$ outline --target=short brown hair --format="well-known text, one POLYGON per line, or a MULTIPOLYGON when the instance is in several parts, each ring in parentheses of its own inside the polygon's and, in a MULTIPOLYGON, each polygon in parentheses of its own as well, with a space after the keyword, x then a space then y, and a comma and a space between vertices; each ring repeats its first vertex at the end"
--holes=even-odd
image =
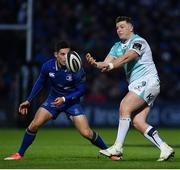
POLYGON ((131 17, 123 16, 118 16, 115 21, 117 23, 122 21, 126 21, 126 22, 131 24, 132 26, 133 24, 131 17))
POLYGON ((55 44, 54 51, 57 52, 61 49, 64 48, 71 48, 71 47, 68 41, 62 40, 58 41, 56 41, 55 44))

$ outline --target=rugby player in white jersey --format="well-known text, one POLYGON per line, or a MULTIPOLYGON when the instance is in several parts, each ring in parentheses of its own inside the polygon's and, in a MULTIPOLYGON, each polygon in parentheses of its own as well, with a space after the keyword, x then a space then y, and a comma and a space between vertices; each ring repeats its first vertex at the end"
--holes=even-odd
POLYGON ((134 33, 133 24, 131 18, 124 16, 120 16, 116 18, 116 28, 120 41, 114 44, 109 53, 103 62, 96 62, 89 52, 86 55, 87 60, 90 64, 104 72, 123 66, 125 70, 126 76, 129 83, 128 87, 129 91, 123 99, 120 104, 119 111, 119 123, 116 141, 113 146, 109 147, 108 149, 100 150, 100 153, 104 155, 112 158, 113 155, 116 155, 115 160, 120 159, 122 155, 123 151, 123 147, 124 141, 128 131, 131 121, 136 129, 140 131, 144 136, 160 149, 160 156, 158 161, 164 161, 174 156, 174 150, 163 141, 158 134, 157 130, 146 122, 146 119, 155 99, 160 91, 160 83, 157 71, 154 62, 153 62, 151 50, 146 40, 134 33))

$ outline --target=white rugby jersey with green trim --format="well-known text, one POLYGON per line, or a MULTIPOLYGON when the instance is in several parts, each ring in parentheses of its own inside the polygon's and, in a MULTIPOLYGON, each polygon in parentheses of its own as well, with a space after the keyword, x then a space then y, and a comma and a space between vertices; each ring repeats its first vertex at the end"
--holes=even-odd
POLYGON ((124 64, 123 66, 125 70, 126 76, 129 83, 133 82, 133 81, 143 77, 146 76, 157 76, 158 78, 158 74, 155 65, 153 61, 152 54, 151 50, 147 41, 138 35, 137 34, 133 34, 131 38, 125 43, 120 42, 116 42, 109 52, 108 56, 110 56, 114 58, 116 58, 120 57, 125 54, 128 50, 132 50, 136 51, 139 55, 140 56, 136 59, 124 64))

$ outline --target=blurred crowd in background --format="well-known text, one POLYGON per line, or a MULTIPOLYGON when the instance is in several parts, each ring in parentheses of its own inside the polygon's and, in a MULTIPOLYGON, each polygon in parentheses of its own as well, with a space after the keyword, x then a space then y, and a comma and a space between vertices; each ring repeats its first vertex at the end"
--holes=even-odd
MULTIPOLYGON (((86 62, 84 56, 86 52, 90 52, 98 61, 103 60, 108 53, 114 42, 118 41, 115 26, 115 20, 117 16, 122 15, 130 16, 134 21, 135 32, 146 39, 150 45, 152 49, 154 60, 158 69, 161 81, 161 93, 157 100, 169 100, 175 102, 180 100, 180 30, 180 1, 178 0, 115 0, 95 0, 91 1, 69 0, 35 0, 33 6, 33 52, 32 61, 27 64, 25 55, 26 45, 25 32, 15 31, 0 31, 0 106, 1 108, 10 104, 15 98, 15 88, 19 82, 16 78, 23 66, 30 68, 35 67, 39 69, 41 65, 53 56, 53 49, 54 41, 58 39, 68 40, 76 51, 80 54, 83 60, 84 67, 87 73, 87 92, 85 98, 87 102, 94 102, 119 101, 127 90, 127 83, 122 69, 115 70, 107 74, 105 74, 89 66, 86 62)), ((26 0, 0 0, 0 24, 6 23, 13 24, 24 24, 26 21, 26 0)))

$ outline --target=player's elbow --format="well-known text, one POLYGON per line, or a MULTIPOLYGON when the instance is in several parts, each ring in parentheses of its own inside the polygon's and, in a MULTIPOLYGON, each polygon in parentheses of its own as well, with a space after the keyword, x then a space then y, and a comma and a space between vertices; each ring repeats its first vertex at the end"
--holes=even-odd
POLYGON ((85 94, 86 90, 85 86, 83 86, 79 89, 80 95, 81 96, 83 96, 85 94))

